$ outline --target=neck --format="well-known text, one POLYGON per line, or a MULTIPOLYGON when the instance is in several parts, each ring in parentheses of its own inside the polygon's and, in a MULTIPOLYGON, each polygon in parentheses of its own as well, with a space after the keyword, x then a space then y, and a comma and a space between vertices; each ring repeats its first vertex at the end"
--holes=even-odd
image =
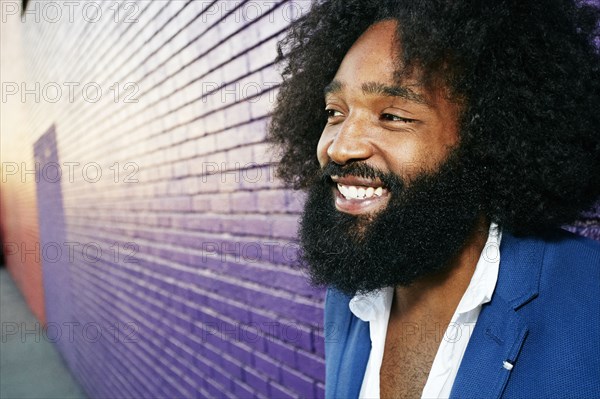
POLYGON ((396 287, 392 308, 392 313, 398 315, 424 314, 445 319, 449 321, 468 286, 473 275, 479 258, 487 240, 489 228, 489 223, 485 218, 481 218, 458 254, 449 262, 449 266, 443 271, 420 279, 407 287, 400 286, 396 287))

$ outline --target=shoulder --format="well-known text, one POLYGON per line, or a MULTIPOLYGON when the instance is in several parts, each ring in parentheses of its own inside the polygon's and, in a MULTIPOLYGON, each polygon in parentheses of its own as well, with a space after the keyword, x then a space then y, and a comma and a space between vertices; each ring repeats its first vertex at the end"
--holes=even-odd
POLYGON ((502 240, 502 244, 506 243, 505 251, 501 251, 501 258, 505 255, 526 263, 530 262, 532 257, 537 257, 536 261, 542 261, 542 274, 550 274, 561 273, 565 279, 572 278, 576 279, 585 278, 600 278, 600 242, 562 230, 556 230, 542 237, 519 237, 506 234, 502 240))
POLYGON ((555 229, 541 236, 522 236, 514 234, 510 232, 503 232, 502 242, 509 241, 513 241, 521 245, 531 244, 537 242, 542 243, 548 247, 560 249, 561 251, 570 252, 581 250, 596 254, 596 256, 600 255, 600 242, 562 229, 555 229))
POLYGON ((583 308, 596 305, 600 303, 597 299, 600 295, 600 242, 562 230, 552 232, 542 237, 517 237, 509 234, 503 235, 500 252, 501 264, 500 274, 503 284, 500 290, 504 293, 510 290, 508 297, 515 292, 531 294, 530 299, 539 295, 539 300, 566 305, 573 300, 578 301, 583 308))
POLYGON ((581 290, 584 286, 588 286, 590 291, 598 293, 600 289, 600 242, 562 230, 554 233, 551 237, 545 238, 544 262, 543 271, 548 277, 560 278, 564 285, 571 285, 571 288, 581 290))
POLYGON ((556 230, 547 236, 542 238, 548 247, 557 251, 557 254, 562 254, 567 255, 575 253, 583 260, 597 260, 600 256, 600 242, 565 230, 556 230))

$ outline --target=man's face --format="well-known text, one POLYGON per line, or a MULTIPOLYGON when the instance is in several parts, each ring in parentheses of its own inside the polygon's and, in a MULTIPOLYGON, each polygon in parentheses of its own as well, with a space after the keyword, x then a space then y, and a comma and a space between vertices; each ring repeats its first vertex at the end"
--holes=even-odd
POLYGON ((348 292, 367 291, 388 285, 409 284, 416 279, 441 269, 461 247, 475 223, 477 213, 459 152, 458 106, 444 98, 442 91, 428 92, 414 79, 405 79, 401 86, 395 83, 394 75, 398 44, 395 40, 396 21, 383 21, 373 25, 358 39, 345 56, 332 82, 324 89, 328 120, 318 144, 317 155, 323 174, 322 180, 310 189, 301 226, 301 238, 304 256, 315 282, 329 284, 348 292))
MULTIPOLYGON (((449 102, 438 93, 434 95, 427 93, 412 79, 399 86, 394 83, 395 60, 397 56, 397 45, 394 39, 396 21, 383 21, 372 26, 357 41, 345 56, 331 85, 327 87, 325 96, 328 121, 319 141, 317 155, 322 168, 332 161, 340 166, 353 162, 362 162, 383 172, 390 172, 408 181, 420 173, 434 171, 447 156, 449 149, 458 143, 457 106, 449 102)), ((344 178, 332 178, 339 185, 334 192, 336 208, 341 212, 357 215, 373 214, 385 208, 389 200, 389 192, 384 186, 380 191, 381 182, 374 179, 364 179, 348 176, 344 178)))

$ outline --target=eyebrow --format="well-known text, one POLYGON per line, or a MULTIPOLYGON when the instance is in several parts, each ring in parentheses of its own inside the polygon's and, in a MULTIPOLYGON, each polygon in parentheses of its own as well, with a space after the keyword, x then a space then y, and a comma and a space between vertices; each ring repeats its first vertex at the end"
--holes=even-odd
MULTIPOLYGON (((376 95, 403 98, 410 101, 421 104, 428 104, 424 96, 405 86, 391 86, 376 82, 366 82, 361 85, 362 92, 366 95, 376 95)), ((342 91, 344 87, 343 83, 335 79, 324 88, 324 95, 332 94, 336 94, 342 91)))

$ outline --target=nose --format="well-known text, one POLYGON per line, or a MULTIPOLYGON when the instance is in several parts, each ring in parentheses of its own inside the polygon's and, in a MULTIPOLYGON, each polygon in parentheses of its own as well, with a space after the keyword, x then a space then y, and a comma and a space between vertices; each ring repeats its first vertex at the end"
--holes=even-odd
POLYGON ((368 159, 372 154, 372 146, 368 139, 368 128, 365 123, 353 118, 348 118, 340 127, 330 143, 326 152, 329 159, 337 164, 342 165, 355 161, 368 159))

